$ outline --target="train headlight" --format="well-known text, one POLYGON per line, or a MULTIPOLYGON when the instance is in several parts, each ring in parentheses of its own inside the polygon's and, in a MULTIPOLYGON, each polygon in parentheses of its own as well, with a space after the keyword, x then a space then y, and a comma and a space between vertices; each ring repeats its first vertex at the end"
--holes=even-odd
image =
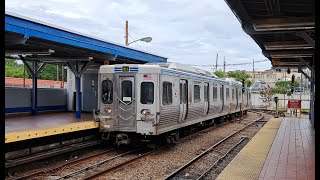
POLYGON ((148 109, 143 109, 141 112, 142 115, 146 116, 151 114, 151 111, 148 109))
POLYGON ((112 110, 111 108, 107 107, 103 110, 107 113, 110 114, 112 110))

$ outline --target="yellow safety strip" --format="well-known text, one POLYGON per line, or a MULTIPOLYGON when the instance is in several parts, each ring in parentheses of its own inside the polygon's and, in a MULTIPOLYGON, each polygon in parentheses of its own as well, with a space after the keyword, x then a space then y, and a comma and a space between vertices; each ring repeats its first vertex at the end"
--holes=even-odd
POLYGON ((8 143, 31 139, 42 137, 55 135, 84 130, 97 128, 99 127, 99 123, 98 122, 90 121, 86 121, 82 122, 77 122, 73 123, 65 124, 58 126, 50 127, 42 129, 30 130, 16 131, 6 132, 5 135, 5 143, 8 143))
POLYGON ((257 180, 263 167, 264 163, 266 159, 275 137, 282 121, 282 118, 272 118, 267 122, 249 142, 236 156, 220 174, 216 180, 228 180, 232 179, 243 180, 257 180))

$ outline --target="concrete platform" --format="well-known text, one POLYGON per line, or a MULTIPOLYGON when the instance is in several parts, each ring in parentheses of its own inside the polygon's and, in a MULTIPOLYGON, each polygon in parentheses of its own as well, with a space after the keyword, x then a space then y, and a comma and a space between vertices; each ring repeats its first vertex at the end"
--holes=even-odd
POLYGON ((97 128, 99 124, 95 122, 93 118, 91 113, 82 113, 81 119, 76 119, 74 113, 70 112, 58 112, 53 113, 49 113, 41 114, 34 116, 31 115, 21 116, 5 117, 5 143, 15 142, 35 138, 54 135, 59 134, 84 130, 88 129, 97 128))
POLYGON ((314 129, 308 119, 304 118, 274 118, 269 120, 269 121, 250 141, 228 165, 217 178, 219 180, 236 179, 253 180, 260 179, 258 180, 275 179, 304 179, 311 180, 315 179, 315 148, 314 129))

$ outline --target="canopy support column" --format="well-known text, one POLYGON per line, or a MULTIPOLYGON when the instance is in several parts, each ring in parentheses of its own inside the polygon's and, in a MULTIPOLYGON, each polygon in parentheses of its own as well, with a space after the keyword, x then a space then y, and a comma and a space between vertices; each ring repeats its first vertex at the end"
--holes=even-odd
POLYGON ((76 118, 80 119, 81 117, 82 103, 81 96, 82 98, 81 91, 81 77, 84 72, 89 66, 93 61, 89 61, 85 62, 82 63, 82 67, 81 64, 81 62, 77 61, 75 62, 65 62, 65 63, 68 67, 73 73, 75 75, 75 79, 76 97, 76 118), (81 67, 80 69, 80 65, 81 67))
POLYGON ((19 55, 20 58, 23 62, 25 66, 26 66, 32 77, 32 85, 33 83, 32 90, 32 115, 36 115, 38 112, 38 91, 37 82, 38 76, 43 68, 47 63, 42 63, 38 69, 38 62, 36 61, 32 61, 32 69, 30 66, 27 62, 25 58, 23 56, 19 55))

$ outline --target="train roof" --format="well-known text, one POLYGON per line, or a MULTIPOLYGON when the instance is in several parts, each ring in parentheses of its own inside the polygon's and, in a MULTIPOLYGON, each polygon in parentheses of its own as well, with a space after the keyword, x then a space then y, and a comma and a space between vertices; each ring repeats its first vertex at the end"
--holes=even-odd
POLYGON ((167 62, 165 63, 145 63, 147 64, 160 65, 158 66, 170 69, 182 71, 192 73, 201 75, 206 76, 217 78, 220 78, 218 77, 212 73, 208 71, 207 71, 197 68, 184 64, 172 62, 167 62))
POLYGON ((237 86, 241 86, 243 84, 239 82, 232 78, 227 78, 223 79, 218 77, 210 72, 206 71, 183 64, 177 63, 147 63, 145 64, 124 64, 106 65, 102 65, 99 70, 99 73, 112 73, 123 72, 121 67, 127 66, 129 67, 128 72, 143 73, 158 73, 163 72, 193 77, 201 79, 205 79, 217 81, 221 83, 228 84, 230 83, 237 86))

